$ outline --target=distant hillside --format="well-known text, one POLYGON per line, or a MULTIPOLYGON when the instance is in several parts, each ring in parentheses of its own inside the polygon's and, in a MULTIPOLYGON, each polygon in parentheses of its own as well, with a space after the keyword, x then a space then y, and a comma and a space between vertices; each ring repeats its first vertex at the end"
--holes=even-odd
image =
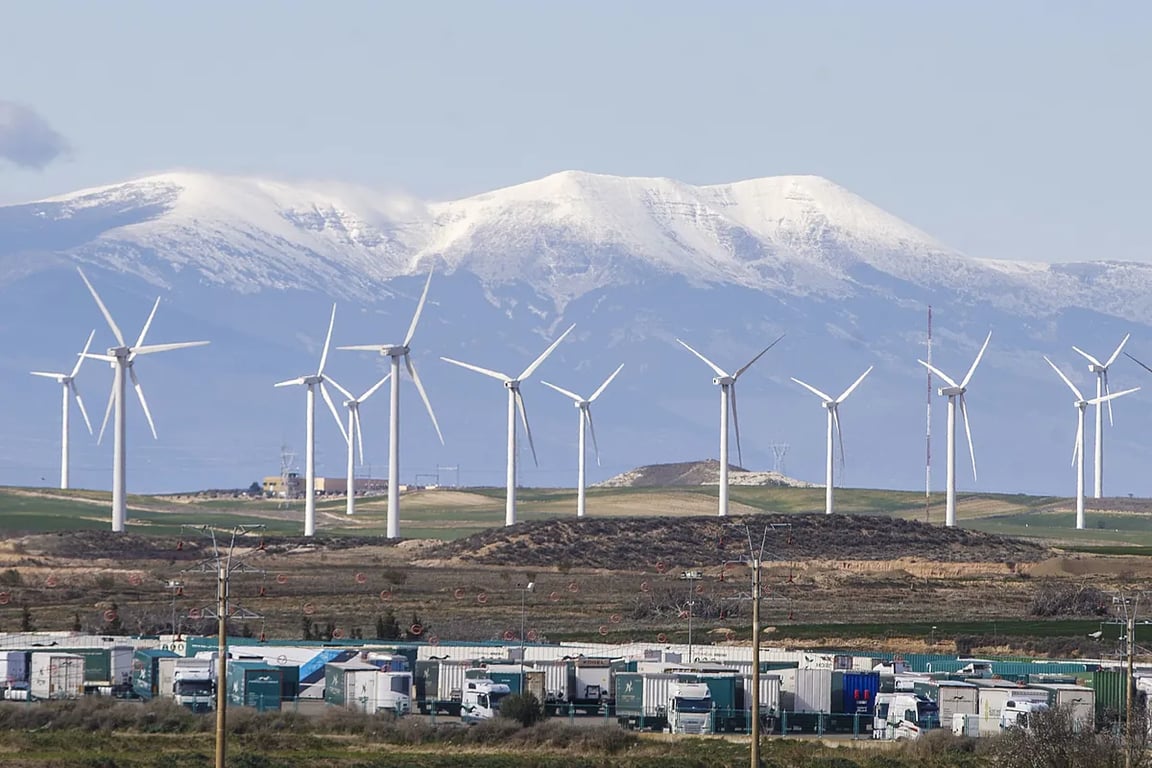
MULTIPOLYGON (((609 488, 629 487, 638 488, 659 488, 685 486, 718 485, 720 465, 719 461, 710 459, 704 461, 657 464, 642 466, 599 483, 594 487, 609 488)), ((729 485, 747 485, 808 488, 817 486, 776 472, 755 472, 733 465, 729 465, 729 485)))
POLYGON ((670 568, 718 564, 748 556, 748 545, 743 523, 748 522, 756 532, 767 524, 784 524, 792 526, 769 534, 765 555, 774 561, 839 560, 883 560, 911 558, 935 562, 1035 562, 1048 558, 1052 551, 1042 544, 956 528, 947 528, 911 521, 875 516, 807 514, 803 515, 759 515, 751 516, 675 518, 585 518, 527 522, 506 528, 494 528, 447 544, 428 553, 430 557, 485 564, 546 567, 566 564, 572 567, 647 570, 662 562, 670 568))

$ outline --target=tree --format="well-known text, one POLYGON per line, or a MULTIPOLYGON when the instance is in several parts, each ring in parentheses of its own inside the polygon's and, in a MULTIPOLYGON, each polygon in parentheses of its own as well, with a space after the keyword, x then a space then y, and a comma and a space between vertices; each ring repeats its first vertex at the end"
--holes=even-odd
MULTIPOLYGON (((1094 768, 1120 768, 1125 765, 1125 746, 1122 739, 1123 729, 1116 733, 1095 733, 1091 727, 1083 727, 1073 719, 1071 706, 1060 706, 1029 715, 1028 727, 1014 727, 1007 729, 991 748, 997 768, 1076 768, 1090 765, 1094 768)), ((1146 729, 1141 718, 1140 726, 1133 729, 1140 744, 1133 744, 1132 768, 1146 768, 1150 765, 1146 750, 1146 729)))
POLYGON ((78 613, 74 613, 73 620, 71 627, 71 631, 76 632, 82 632, 82 625, 78 613))
POLYGON ((36 628, 32 620, 32 616, 30 608, 27 602, 23 602, 21 608, 21 620, 20 631, 25 632, 32 632, 36 630, 36 628))
POLYGON ((315 639, 313 631, 313 623, 309 617, 306 615, 302 617, 302 639, 306 641, 315 639))
POLYGON ((384 640, 395 640, 400 638, 401 632, 392 607, 386 607, 382 615, 377 617, 376 622, 376 638, 384 640))
POLYGON ((263 489, 262 485, 258 482, 254 481, 249 487, 247 493, 251 496, 259 496, 263 495, 263 489))
POLYGON ((500 716, 518 722, 524 727, 529 727, 539 721, 543 716, 543 710, 540 702, 534 694, 529 691, 522 694, 511 694, 503 698, 500 703, 500 716))

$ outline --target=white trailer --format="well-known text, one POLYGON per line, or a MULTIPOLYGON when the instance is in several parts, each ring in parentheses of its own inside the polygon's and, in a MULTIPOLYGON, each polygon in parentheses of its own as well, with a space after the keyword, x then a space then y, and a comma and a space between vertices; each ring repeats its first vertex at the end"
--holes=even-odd
POLYGON ((1004 684, 994 685, 982 685, 978 682, 978 711, 979 735, 984 736, 995 735, 1001 732, 1001 714, 1008 700, 1047 702, 1048 692, 1040 690, 1004 684))
POLYGON ((796 669, 796 683, 793 709, 798 712, 808 712, 831 713, 832 668, 814 668, 796 669))
POLYGON ((75 654, 44 652, 34 652, 31 656, 29 688, 32 697, 38 699, 53 699, 74 698, 82 695, 84 690, 84 657, 75 654))

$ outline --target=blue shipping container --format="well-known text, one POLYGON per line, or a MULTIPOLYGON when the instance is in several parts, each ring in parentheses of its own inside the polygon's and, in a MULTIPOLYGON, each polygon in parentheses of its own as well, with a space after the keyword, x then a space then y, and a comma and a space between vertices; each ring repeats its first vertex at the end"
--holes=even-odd
POLYGON ((880 683, 879 674, 874 672, 851 672, 845 671, 843 675, 843 714, 871 714, 876 695, 879 691, 880 683))

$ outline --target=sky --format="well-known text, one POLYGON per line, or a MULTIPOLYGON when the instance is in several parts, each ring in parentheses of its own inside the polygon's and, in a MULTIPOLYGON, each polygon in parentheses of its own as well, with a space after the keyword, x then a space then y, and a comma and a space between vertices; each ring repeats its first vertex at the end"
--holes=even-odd
POLYGON ((0 53, 0 206, 162 171, 192 169, 302 181, 337 180, 441 200, 461 197, 571 169, 623 175, 665 176, 700 185, 782 174, 823 175, 973 257, 1047 261, 1152 260, 1142 235, 1152 199, 1152 98, 1152 5, 1146 3, 849 1, 713 2, 586 0, 579 2, 220 2, 39 2, 5 5, 0 53))

